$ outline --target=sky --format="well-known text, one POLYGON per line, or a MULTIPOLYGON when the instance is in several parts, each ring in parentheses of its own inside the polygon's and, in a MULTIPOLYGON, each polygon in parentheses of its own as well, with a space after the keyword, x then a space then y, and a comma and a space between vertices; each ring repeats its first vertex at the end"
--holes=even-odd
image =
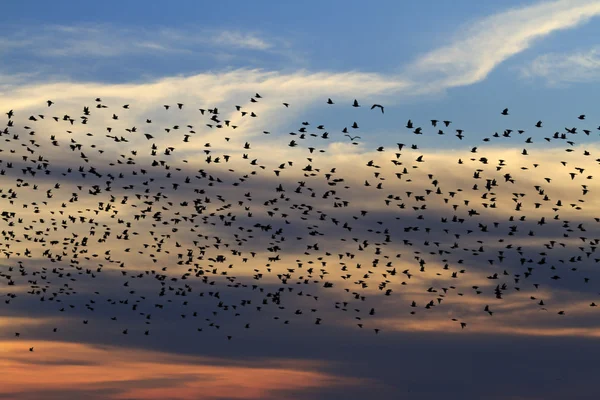
POLYGON ((599 299, 596 247, 600 237, 596 176, 600 122, 595 115, 600 77, 600 2, 584 0, 482 2, 425 0, 417 2, 382 1, 370 6, 358 1, 250 2, 153 1, 49 2, 25 0, 3 4, 3 33, 0 37, 0 210, 0 399, 355 399, 598 399, 596 383, 599 329, 596 316, 599 299), (208 110, 219 107, 220 130, 208 110), (506 283, 500 299, 493 290, 506 283))

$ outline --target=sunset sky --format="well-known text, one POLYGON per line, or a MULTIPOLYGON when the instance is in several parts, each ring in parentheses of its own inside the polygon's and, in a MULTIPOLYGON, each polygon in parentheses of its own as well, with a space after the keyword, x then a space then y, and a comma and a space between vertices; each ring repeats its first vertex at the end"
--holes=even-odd
POLYGON ((419 399, 599 399, 597 386, 600 295, 597 246, 600 238, 599 131, 600 1, 585 0, 480 2, 470 0, 366 3, 357 1, 252 2, 230 1, 18 1, 4 3, 0 48, 0 399, 419 399), (214 107, 224 124, 210 119, 214 107), (493 289, 506 284, 499 299, 493 289))

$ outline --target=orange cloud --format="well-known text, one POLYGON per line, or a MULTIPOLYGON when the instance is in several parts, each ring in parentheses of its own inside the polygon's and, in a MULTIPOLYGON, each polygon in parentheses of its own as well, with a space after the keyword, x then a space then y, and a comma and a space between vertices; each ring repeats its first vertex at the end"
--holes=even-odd
POLYGON ((295 393, 303 390, 342 385, 364 384, 366 380, 345 378, 319 372, 324 363, 299 360, 269 360, 251 363, 170 354, 110 347, 89 346, 82 344, 40 341, 28 342, 3 341, 0 346, 0 367, 4 373, 0 375, 0 396, 12 396, 19 399, 19 394, 31 391, 68 391, 74 388, 81 390, 119 389, 112 399, 140 398, 149 399, 278 399, 285 398, 285 393, 295 393), (29 352, 28 347, 34 346, 34 352, 29 352))

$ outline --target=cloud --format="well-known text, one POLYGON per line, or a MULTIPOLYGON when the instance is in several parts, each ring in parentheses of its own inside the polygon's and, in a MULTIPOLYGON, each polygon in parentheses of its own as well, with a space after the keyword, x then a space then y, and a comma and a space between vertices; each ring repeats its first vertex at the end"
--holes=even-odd
POLYGON ((585 51, 580 51, 569 53, 550 53, 538 56, 527 65, 521 68, 521 76, 525 78, 534 78, 538 77, 546 80, 547 84, 554 86, 572 83, 594 82, 600 80, 600 47, 597 46, 585 51))
POLYGON ((543 2, 520 8, 516 8, 474 21, 470 24, 465 25, 449 44, 427 53, 419 58, 408 67, 407 75, 413 79, 424 80, 424 77, 429 77, 433 80, 427 88, 438 87, 448 88, 473 84, 482 81, 498 65, 509 58, 529 48, 535 41, 547 36, 556 31, 572 28, 588 21, 600 13, 600 3, 592 0, 560 0, 551 2, 543 2))
POLYGON ((305 390, 344 385, 353 386, 363 384, 368 380, 337 376, 319 371, 328 366, 326 362, 295 360, 263 360, 259 363, 185 356, 104 346, 100 348, 73 343, 47 342, 30 342, 25 346, 34 346, 43 362, 33 363, 29 361, 29 354, 22 351, 23 345, 13 342, 2 342, 3 365, 12 371, 10 376, 3 374, 0 378, 0 396, 10 396, 16 398, 26 397, 28 392, 49 391, 61 391, 68 397, 71 391, 106 390, 114 391, 107 398, 116 399, 120 398, 223 399, 263 399, 280 398, 283 394, 301 392, 305 390), (44 373, 48 366, 43 361, 48 357, 52 358, 52 374, 44 373), (27 378, 33 374, 39 376, 34 382, 27 378))
MULTIPOLYGON (((235 134, 249 133, 244 129, 252 122, 257 130, 262 126, 272 129, 305 111, 309 106, 319 101, 325 102, 328 96, 336 97, 336 101, 350 102, 358 92, 365 98, 373 96, 388 96, 409 88, 410 84, 403 81, 389 80, 377 74, 355 72, 337 73, 315 73, 303 70, 289 74, 253 69, 239 69, 231 71, 215 73, 207 72, 191 76, 162 78, 143 83, 115 84, 58 82, 54 83, 22 85, 6 91, 6 97, 0 98, 0 107, 25 113, 36 108, 50 97, 56 102, 56 108, 80 108, 82 102, 99 97, 108 102, 136 103, 136 108, 131 110, 129 122, 144 124, 143 114, 153 113, 152 120, 159 124, 170 115, 156 109, 163 104, 174 104, 180 102, 187 104, 177 117, 188 117, 190 122, 197 118, 199 107, 210 108, 214 106, 231 109, 234 103, 256 112, 261 118, 242 117, 236 111, 227 111, 226 115, 233 125, 240 125, 235 134), (257 92, 280 101, 250 103, 248 96, 257 92), (285 101, 293 105, 288 110, 281 105, 285 101)), ((216 132, 205 137, 207 142, 213 137, 221 137, 221 132, 216 132)), ((121 122, 113 121, 115 128, 121 122)))
POLYGON ((87 57, 91 56, 101 58, 122 57, 137 54, 148 54, 163 55, 167 53, 199 53, 204 49, 217 47, 223 50, 242 49, 258 51, 276 50, 276 42, 285 43, 277 39, 271 42, 261 37, 256 33, 245 33, 237 31, 163 28, 152 30, 141 27, 133 29, 107 24, 81 24, 72 26, 60 25, 46 25, 41 27, 16 29, 7 37, 0 40, 0 51, 23 51, 37 56, 56 57, 87 57))
POLYGON ((214 43, 221 46, 223 45, 256 50, 266 50, 271 48, 274 46, 253 34, 243 34, 238 32, 224 31, 211 38, 214 43))

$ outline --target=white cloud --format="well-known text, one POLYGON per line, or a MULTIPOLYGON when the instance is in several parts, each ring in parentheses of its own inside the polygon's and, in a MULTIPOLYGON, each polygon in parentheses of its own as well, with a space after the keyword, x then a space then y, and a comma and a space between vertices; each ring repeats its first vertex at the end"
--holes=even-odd
POLYGON ((569 54, 551 53, 545 54, 537 57, 528 65, 521 69, 521 75, 525 78, 529 78, 540 77, 545 79, 549 85, 555 86, 565 83, 577 83, 597 81, 600 80, 600 47, 596 47, 583 51, 574 52, 569 54))
POLYGON ((600 14, 600 2, 593 0, 561 0, 552 2, 545 2, 526 7, 513 9, 481 19, 467 26, 454 38, 450 44, 425 54, 409 66, 406 73, 413 79, 423 80, 425 75, 431 83, 427 88, 440 87, 445 88, 472 84, 483 80, 494 68, 507 59, 529 48, 535 40, 547 36, 555 31, 572 28, 600 14))
POLYGON ((259 51, 273 51, 277 47, 274 42, 267 41, 255 33, 245 33, 236 31, 218 30, 173 29, 167 28, 152 30, 141 28, 131 29, 106 24, 68 25, 50 25, 33 28, 19 29, 4 38, 0 39, 0 50, 19 50, 44 56, 77 57, 83 56, 106 57, 117 57, 132 54, 147 53, 198 52, 206 48, 218 47, 224 49, 247 49, 259 51))
MULTIPOLYGON (((110 102, 137 103, 137 109, 141 111, 146 108, 154 110, 158 105, 182 102, 189 105, 189 112, 197 113, 197 108, 204 106, 220 106, 233 103, 248 106, 249 96, 257 92, 272 101, 252 104, 252 109, 261 115, 261 120, 268 120, 271 127, 291 116, 301 112, 310 104, 321 100, 325 106, 326 97, 334 97, 336 102, 351 102, 358 92, 365 101, 370 96, 380 96, 394 94, 409 87, 409 83, 396 80, 390 80, 377 74, 371 74, 355 72, 339 73, 311 73, 304 70, 289 74, 257 70, 239 69, 221 73, 203 73, 186 77, 171 77, 143 83, 127 84, 77 83, 59 82, 54 83, 25 85, 8 89, 0 100, 0 109, 26 110, 37 107, 49 98, 53 99, 57 104, 79 106, 81 102, 100 97, 110 102), (284 115, 280 112, 284 101, 293 104, 284 115)), ((231 115, 232 123, 240 126, 237 132, 243 132, 246 119, 231 115)))
POLYGON ((212 39, 216 44, 221 45, 245 48, 256 50, 265 50, 271 48, 273 45, 260 38, 252 34, 243 34, 238 32, 224 31, 212 38, 212 39))

